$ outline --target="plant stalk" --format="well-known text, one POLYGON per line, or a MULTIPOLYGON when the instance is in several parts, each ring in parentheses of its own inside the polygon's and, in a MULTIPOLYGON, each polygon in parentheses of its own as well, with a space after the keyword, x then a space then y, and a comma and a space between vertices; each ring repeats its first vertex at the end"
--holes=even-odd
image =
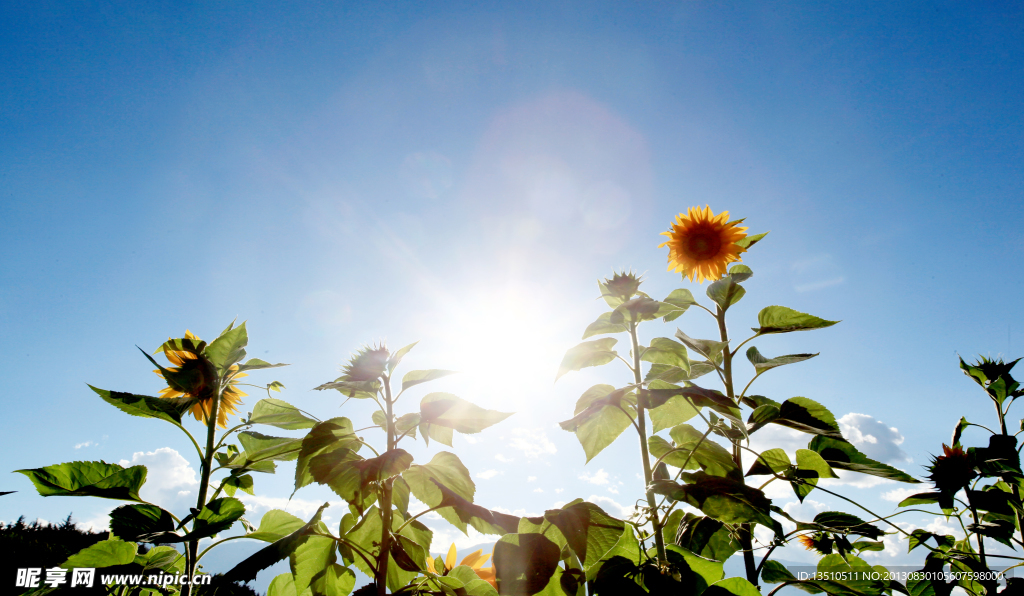
MULTIPOLYGON (((653 480, 653 475, 647 441, 645 408, 638 400, 637 407, 637 427, 640 437, 640 443, 645 483, 645 490, 648 503, 659 564, 663 564, 667 562, 664 538, 655 495, 650 486, 653 480)), ((641 364, 636 322, 631 322, 630 327, 630 333, 632 345, 634 382, 639 386, 642 382, 641 371, 641 364)))
MULTIPOLYGON (((752 536, 752 524, 744 523, 739 525, 739 540, 743 554, 745 571, 748 581, 757 587, 758 570, 753 551, 752 536)), ((732 353, 727 344, 722 351, 723 359, 722 368, 726 393, 730 400, 736 401, 732 372, 732 353)), ((718 323, 721 341, 728 344, 729 338, 725 318, 725 311, 717 305, 715 317, 718 323)), ((740 439, 731 439, 733 446, 733 459, 738 468, 742 469, 742 463, 740 439)), ((741 480, 745 485, 745 477, 741 480)))
MULTIPOLYGON (((201 511, 206 503, 212 467, 215 443, 216 428, 219 410, 219 406, 225 386, 225 380, 222 378, 215 397, 213 401, 207 423, 207 435, 206 450, 202 462, 201 477, 196 509, 201 511)), ((195 569, 198 559, 198 539, 193 539, 187 544, 186 573, 190 580, 195 574, 195 569)), ((182 588, 182 596, 191 596, 191 584, 184 584, 182 588)), ((195 529, 197 521, 193 520, 193 529, 195 529)))
MULTIPOLYGON (((386 581, 389 563, 392 517, 392 499, 393 477, 382 483, 381 511, 382 519, 382 532, 375 579, 376 583, 378 596, 385 596, 387 591, 386 581)), ((385 375, 383 379, 384 385, 387 428, 387 454, 395 448, 396 439, 395 434, 395 424, 393 412, 393 402, 389 377, 385 375)))

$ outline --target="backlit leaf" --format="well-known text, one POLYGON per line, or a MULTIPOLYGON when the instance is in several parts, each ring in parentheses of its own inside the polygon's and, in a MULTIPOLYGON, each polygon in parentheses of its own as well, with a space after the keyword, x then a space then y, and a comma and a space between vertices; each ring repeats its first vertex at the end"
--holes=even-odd
POLYGON ((119 465, 98 461, 77 461, 53 465, 36 469, 16 470, 31 479, 40 496, 91 496, 122 500, 143 501, 137 493, 146 480, 147 470, 144 466, 133 466, 126 469, 119 465))

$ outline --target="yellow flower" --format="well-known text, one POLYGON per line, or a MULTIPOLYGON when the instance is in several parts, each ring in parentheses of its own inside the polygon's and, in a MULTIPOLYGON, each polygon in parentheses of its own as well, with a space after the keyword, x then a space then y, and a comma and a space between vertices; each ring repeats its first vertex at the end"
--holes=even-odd
POLYGON ((742 261, 738 255, 746 250, 735 243, 746 237, 746 227, 737 227, 737 222, 728 222, 729 212, 727 211, 715 216, 709 207, 691 207, 686 214, 680 213, 672 225, 672 231, 660 233, 670 239, 659 245, 659 248, 667 245, 670 249, 668 257, 668 270, 678 272, 701 284, 704 280, 715 281, 723 276, 729 263, 742 261))
MULTIPOLYGON (((218 378, 214 367, 199 350, 191 349, 174 350, 165 347, 164 352, 166 359, 176 366, 167 368, 173 372, 186 372, 190 381, 189 386, 177 388, 168 386, 160 391, 160 398, 172 398, 187 397, 199 400, 191 408, 192 413, 199 422, 206 423, 212 410, 213 400, 216 396, 218 378)), ((236 412, 237 406, 241 404, 241 398, 248 395, 235 386, 235 380, 248 375, 239 372, 236 364, 229 368, 227 376, 230 380, 229 385, 224 389, 218 410, 217 420, 219 427, 226 428, 228 416, 236 412)), ((184 338, 199 344, 200 339, 187 330, 184 338)), ((163 376, 160 370, 154 370, 156 374, 163 376)))
MULTIPOLYGON (((484 580, 497 589, 495 570, 493 566, 486 568, 481 567, 491 555, 484 555, 481 549, 466 556, 459 564, 471 567, 480 578, 484 580)), ((438 575, 447 575, 450 571, 456 567, 457 554, 456 546, 452 544, 442 564, 442 568, 439 572, 435 567, 434 560, 428 557, 426 562, 429 571, 438 575)))

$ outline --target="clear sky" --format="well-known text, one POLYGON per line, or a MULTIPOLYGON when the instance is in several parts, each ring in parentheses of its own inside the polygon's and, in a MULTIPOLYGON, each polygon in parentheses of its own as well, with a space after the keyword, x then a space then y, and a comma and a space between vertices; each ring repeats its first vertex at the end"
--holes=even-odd
MULTIPOLYGON (((772 235, 743 257, 756 273, 730 324, 737 334, 754 325, 759 308, 778 303, 843 323, 823 331, 764 338, 762 353, 821 352, 821 357, 765 375, 758 391, 779 400, 801 394, 828 405, 864 452, 919 476, 961 415, 991 423, 989 403, 958 370, 956 354, 1024 355, 1021 266, 1024 15, 1019 3, 900 2, 548 2, 507 3, 7 2, 0 9, 0 373, 4 390, 0 442, 8 471, 78 459, 141 462, 152 466, 145 495, 178 511, 188 506, 198 467, 175 428, 121 414, 85 386, 155 395, 162 385, 135 345, 149 350, 188 329, 209 340, 236 317, 249 322, 250 355, 293 366, 252 374, 256 382, 283 381, 284 398, 322 418, 340 415, 367 422, 371 410, 310 389, 337 376, 342 361, 363 343, 386 339, 394 348, 419 340, 405 367, 463 370, 424 389, 448 392, 516 415, 453 449, 476 475, 479 504, 533 514, 576 497, 589 497, 616 514, 641 495, 636 438, 627 435, 588 465, 576 438, 556 427, 591 383, 626 384, 624 368, 591 369, 551 384, 562 355, 603 310, 594 281, 621 267, 646 273, 648 292, 659 299, 678 286, 704 291, 668 272, 659 234, 681 210, 706 203, 772 235)), ((99 527, 114 501, 38 497, 25 476, 0 478, 0 520, 73 517, 99 527)), ((252 517, 285 503, 293 478, 288 463, 274 476, 259 476, 252 517)), ((882 512, 892 512, 900 484, 843 483, 840 490, 882 512)), ((648 333, 712 337, 710 322, 693 311, 648 333)), ((302 517, 336 496, 322 487, 306 487, 287 506, 302 517)), ((833 502, 817 491, 799 511, 808 517, 833 502)), ((436 519, 436 549, 456 537, 436 519)), ((892 549, 871 555, 879 562, 904 560, 892 549)), ((415 454, 422 462, 440 448, 420 444, 415 454)), ((935 519, 909 516, 903 521, 925 527, 935 519)), ((796 500, 783 492, 773 496, 781 506, 796 500)), ((790 451, 801 445, 778 432, 790 451)))

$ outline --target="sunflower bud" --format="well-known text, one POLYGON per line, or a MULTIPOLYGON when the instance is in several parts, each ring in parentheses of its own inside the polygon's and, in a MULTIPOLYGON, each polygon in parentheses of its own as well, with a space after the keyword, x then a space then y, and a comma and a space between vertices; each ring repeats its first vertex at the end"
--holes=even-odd
POLYGON ((356 353, 343 368, 343 378, 348 381, 373 381, 383 377, 390 354, 384 343, 373 347, 365 346, 356 353))
POLYGON ((609 295, 620 299, 624 302, 629 300, 636 295, 642 282, 642 278, 631 271, 628 272, 624 271, 620 273, 615 273, 611 279, 605 279, 603 283, 603 290, 609 295))
POLYGON ((977 476, 971 456, 959 446, 949 447, 943 444, 943 455, 933 458, 932 463, 928 468, 929 472, 929 478, 940 492, 950 495, 954 495, 962 489, 968 486, 971 481, 977 476))

